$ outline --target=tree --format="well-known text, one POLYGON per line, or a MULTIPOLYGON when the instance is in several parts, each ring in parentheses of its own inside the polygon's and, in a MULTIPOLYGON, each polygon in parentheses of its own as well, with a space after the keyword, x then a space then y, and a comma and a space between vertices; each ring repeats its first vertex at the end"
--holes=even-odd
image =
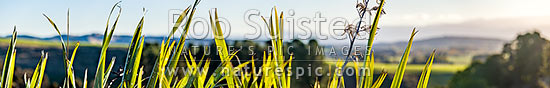
POLYGON ((477 86, 476 87, 487 85, 496 87, 501 88, 533 88, 548 87, 548 83, 543 80, 550 78, 548 71, 549 65, 549 60, 550 54, 546 54, 550 51, 549 41, 541 37, 539 32, 532 32, 520 35, 513 41, 511 43, 505 44, 502 53, 490 56, 485 63, 481 63, 477 62, 474 63, 464 71, 459 72, 455 75, 451 81, 450 87, 454 87, 461 88, 477 86))

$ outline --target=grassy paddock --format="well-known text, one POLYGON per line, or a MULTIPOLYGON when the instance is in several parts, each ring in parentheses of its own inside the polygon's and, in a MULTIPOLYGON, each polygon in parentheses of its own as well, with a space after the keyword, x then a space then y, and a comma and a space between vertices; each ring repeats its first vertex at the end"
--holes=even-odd
MULTIPOLYGON (((436 88, 445 87, 449 82, 452 77, 457 71, 461 71, 465 69, 468 65, 466 64, 434 64, 432 65, 432 69, 431 78, 430 76, 428 87, 432 88, 436 88)), ((394 63, 375 63, 374 66, 374 70, 375 75, 380 73, 382 69, 384 69, 390 74, 394 74, 397 68, 398 64, 394 63)), ((416 75, 421 73, 425 65, 421 64, 409 64, 405 69, 405 73, 410 75, 405 75, 405 79, 409 79, 406 77, 419 77, 416 75)), ((324 62, 332 66, 336 66, 336 62, 324 62)), ((353 67, 353 64, 349 64, 346 66, 350 67, 353 67)), ((360 63, 359 66, 363 66, 360 63)), ((414 78, 412 79, 416 79, 418 78, 414 78)), ((388 79, 386 80, 390 80, 392 79, 388 79)))
MULTIPOLYGON (((458 71, 460 71, 466 68, 468 66, 464 64, 433 64, 432 67, 432 71, 435 73, 446 73, 453 74, 458 71)), ((389 64, 379 63, 375 63, 375 71, 380 71, 381 69, 385 69, 390 73, 394 73, 397 68, 398 64, 389 64)), ((420 73, 423 70, 424 66, 423 64, 409 64, 408 66, 407 64, 406 71, 407 73, 416 72, 420 73)))
MULTIPOLYGON (((441 73, 454 74, 455 72, 464 70, 468 65, 466 64, 433 64, 432 69, 433 72, 436 73, 441 73)), ((374 66, 375 64, 374 68, 375 72, 378 72, 384 69, 388 71, 388 73, 395 73, 395 72, 397 68, 398 64, 389 63, 375 63, 374 66)), ((423 64, 410 64, 408 65, 407 65, 406 69, 405 69, 407 73, 419 73, 423 70, 424 66, 423 64)), ((335 66, 336 62, 324 62, 332 66, 335 66)), ((347 67, 353 67, 353 64, 348 64, 347 67)), ((363 65, 359 64, 357 65, 361 66, 363 65)))
MULTIPOLYGON (((430 76, 428 87, 433 88, 438 88, 446 86, 449 82, 454 74, 458 71, 461 71, 465 69, 468 65, 464 64, 434 64, 432 65, 432 69, 431 78, 430 76)), ((407 65, 405 73, 410 77, 417 77, 416 73, 417 74, 420 74, 425 66, 422 64, 410 64, 408 65, 407 65)), ((389 74, 394 73, 397 68, 398 64, 391 64, 375 63, 374 72, 377 73, 381 72, 382 69, 386 69, 386 72, 387 70, 389 74)))
MULTIPOLYGON (((432 69, 433 72, 436 73, 443 73, 454 74, 455 72, 464 70, 468 65, 469 64, 433 64, 432 69)), ((398 64, 390 63, 376 63, 375 62, 374 67, 375 72, 378 72, 383 69, 387 70, 390 73, 395 73, 395 72, 397 68, 398 64)), ((423 70, 424 66, 424 64, 409 64, 408 66, 407 64, 406 71, 408 73, 419 73, 423 70)), ((336 62, 324 62, 332 66, 336 66, 336 62)), ((347 64, 348 67, 352 67, 355 65, 351 64, 347 64)), ((359 66, 363 66, 362 64, 358 64, 359 66)))

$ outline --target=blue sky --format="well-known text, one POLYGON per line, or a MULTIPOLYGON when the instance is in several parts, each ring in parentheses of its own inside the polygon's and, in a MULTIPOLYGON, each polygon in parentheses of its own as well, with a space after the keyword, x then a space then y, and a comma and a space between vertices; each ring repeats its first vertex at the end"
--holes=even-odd
MULTIPOLYGON (((417 27, 420 31, 418 38, 422 39, 441 36, 466 36, 485 37, 505 39, 512 39, 519 33, 528 31, 536 28, 545 35, 550 34, 550 5, 547 5, 550 1, 546 0, 427 0, 387 0, 387 4, 384 8, 388 14, 382 17, 380 25, 381 29, 376 41, 389 42, 406 40, 413 27, 417 27)), ((29 0, 22 1, 14 0, 1 0, 0 5, 0 35, 9 35, 14 25, 17 25, 19 33, 24 34, 45 37, 56 35, 54 30, 42 15, 44 13, 51 17, 62 29, 65 29, 66 15, 67 8, 70 8, 71 13, 71 34, 80 35, 92 33, 102 33, 111 6, 118 1, 114 0, 29 0)), ((339 17, 347 19, 356 19, 357 15, 355 9, 355 0, 244 0, 203 0, 198 7, 197 17, 208 18, 208 11, 213 8, 218 8, 220 17, 226 18, 230 23, 232 31, 230 35, 231 38, 240 39, 242 35, 252 28, 245 23, 245 12, 251 9, 257 9, 264 16, 268 16, 271 8, 274 6, 283 11, 287 17, 312 19, 319 13, 329 21, 335 18, 339 17), (293 9, 294 15, 290 16, 288 13, 293 9)), ((192 3, 192 0, 128 0, 122 2, 123 13, 115 34, 123 35, 127 35, 132 33, 138 21, 142 14, 142 8, 148 8, 145 21, 144 34, 150 36, 166 35, 169 24, 169 9, 183 9, 192 3)), ((325 33, 329 30, 327 26, 321 26, 321 33, 325 33)), ((307 24, 307 26, 314 28, 314 23, 307 24)), ((252 19, 256 18, 259 23, 259 17, 252 17, 252 19)), ((323 24, 328 25, 328 21, 323 24)))

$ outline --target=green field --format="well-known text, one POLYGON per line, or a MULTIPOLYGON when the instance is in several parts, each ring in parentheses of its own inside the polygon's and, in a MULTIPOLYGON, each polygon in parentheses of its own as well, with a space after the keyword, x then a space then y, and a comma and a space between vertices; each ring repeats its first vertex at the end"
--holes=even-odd
MULTIPOLYGON (((468 65, 452 64, 433 64, 432 66, 432 70, 433 72, 446 73, 453 73, 453 74, 458 71, 460 71, 466 68, 467 66, 468 65)), ((393 73, 394 73, 397 68, 398 64, 383 64, 379 63, 374 65, 375 69, 375 70, 386 69, 388 72, 393 73)), ((411 72, 419 72, 423 70, 424 66, 424 64, 407 64, 406 71, 411 72)))
MULTIPOLYGON (((448 84, 452 77, 457 71, 461 71, 465 69, 468 65, 466 64, 433 64, 432 67, 432 72, 430 78, 429 84, 429 88, 439 88, 444 87, 448 84)), ((423 69, 425 64, 407 64, 405 72, 410 75, 405 75, 405 80, 417 80, 419 75, 423 69)), ((398 64, 388 63, 375 63, 374 67, 375 73, 379 73, 383 69, 387 71, 391 74, 395 73, 396 70, 398 66, 398 64)), ((333 66, 337 63, 333 62, 324 62, 332 66, 333 66)), ((355 65, 352 63, 348 63, 347 66, 351 67, 355 65)), ((389 75, 385 82, 388 82, 389 79, 391 83, 391 79, 389 75)), ((362 63, 358 63, 358 66, 362 66, 362 63)))
MULTIPOLYGON (((429 84, 428 84, 430 88, 437 88, 446 86, 449 82, 454 74, 458 71, 461 71, 465 69, 468 65, 456 64, 433 64, 432 67, 432 72, 430 78, 429 84)), ((390 74, 395 73, 395 72, 397 68, 398 64, 375 64, 375 72, 380 72, 381 69, 386 69, 390 74)), ((408 74, 420 74, 424 67, 424 64, 407 64, 407 66, 405 72, 408 74)), ((408 78, 412 78, 409 80, 418 80, 417 77, 407 77, 407 75, 404 77, 408 78)), ((417 76, 415 75, 408 75, 411 76, 417 76)), ((388 78, 386 79, 390 79, 392 78, 388 78)))
MULTIPOLYGON (((432 70, 433 72, 446 73, 450 73, 454 74, 455 72, 464 70, 468 65, 466 64, 433 64, 432 66, 432 70)), ((384 69, 388 71, 389 73, 393 73, 396 71, 398 64, 388 63, 375 63, 375 66, 374 64, 375 71, 380 71, 378 70, 384 69)), ((423 70, 425 64, 407 64, 406 71, 409 72, 419 72, 423 70)), ((330 65, 334 65, 337 63, 333 62, 324 62, 330 65)), ((352 63, 348 63, 347 66, 354 66, 354 64, 352 63)), ((359 64, 358 62, 358 66, 363 66, 361 61, 359 64)))
MULTIPOLYGON (((464 70, 468 65, 464 64, 433 64, 432 67, 432 71, 435 73, 443 73, 454 74, 455 72, 464 70)), ((383 69, 387 70, 390 73, 395 73, 395 72, 397 68, 398 64, 393 64, 379 63, 375 63, 374 67, 375 69, 375 71, 379 71, 383 69)), ((406 72, 411 73, 416 72, 420 72, 423 70, 424 66, 424 64, 407 64, 406 71, 406 72)), ((354 66, 354 64, 352 63, 348 63, 347 66, 350 67, 354 66)), ((325 62, 328 64, 333 65, 336 63, 334 62, 325 62)), ((358 65, 359 67, 363 66, 362 63, 359 63, 358 65)))

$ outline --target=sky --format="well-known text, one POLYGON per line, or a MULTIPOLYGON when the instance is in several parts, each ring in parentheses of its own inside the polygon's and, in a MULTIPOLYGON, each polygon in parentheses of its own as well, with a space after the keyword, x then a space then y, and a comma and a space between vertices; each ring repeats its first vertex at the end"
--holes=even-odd
MULTIPOLYGON (((495 38, 507 40, 511 40, 518 34, 536 30, 540 31, 544 35, 550 35, 550 0, 387 0, 384 9, 388 14, 382 16, 379 25, 381 29, 376 37, 376 41, 387 42, 406 41, 412 29, 416 27, 420 31, 416 38, 423 39, 445 36, 461 36, 495 38)), ((223 27, 232 31, 227 36, 232 39, 245 39, 243 36, 255 28, 250 22, 261 22, 261 18, 257 15, 249 16, 250 13, 258 12, 262 16, 269 16, 272 7, 277 6, 278 10, 283 12, 287 20, 288 29, 297 29, 300 25, 313 33, 311 39, 322 38, 315 35, 329 35, 330 28, 343 28, 343 26, 328 27, 336 19, 345 19, 351 22, 359 17, 355 9, 356 0, 232 0, 203 0, 197 7, 196 19, 207 21, 209 9, 217 8, 220 17, 228 23, 230 27, 223 27), (315 21, 320 19, 325 20, 316 27, 315 21)), ((22 0, 0 0, 0 36, 10 35, 14 25, 16 25, 20 34, 47 37, 57 35, 53 28, 42 15, 43 13, 51 17, 65 33, 67 8, 70 8, 70 34, 75 35, 83 35, 93 33, 103 33, 110 8, 119 0, 22 0)), ((121 3, 122 11, 119 23, 115 31, 116 35, 128 35, 132 34, 143 13, 142 8, 146 8, 145 23, 143 31, 145 36, 158 36, 167 35, 171 24, 170 17, 174 9, 183 9, 192 4, 193 0, 126 0, 121 3)), ((201 34, 210 34, 203 31, 210 30, 198 25, 192 29, 203 29, 191 35, 203 36, 201 34)), ((306 31, 297 31, 295 35, 302 34, 306 31)), ((372 0, 369 7, 375 6, 372 0)), ((211 35, 204 35, 210 38, 211 35)))

